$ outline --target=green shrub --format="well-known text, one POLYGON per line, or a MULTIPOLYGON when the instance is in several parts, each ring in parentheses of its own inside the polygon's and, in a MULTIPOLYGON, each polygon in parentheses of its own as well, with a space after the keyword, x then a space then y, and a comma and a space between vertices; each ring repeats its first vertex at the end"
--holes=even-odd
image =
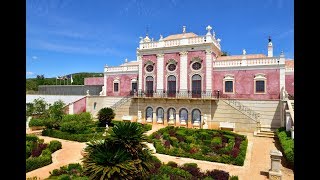
POLYGON ((169 140, 171 145, 175 147, 178 147, 179 146, 179 142, 177 138, 175 137, 170 137, 169 140))
POLYGON ((40 139, 35 135, 31 134, 32 135, 27 134, 26 137, 26 141, 29 141, 36 142, 40 139))
POLYGON ((59 130, 47 129, 46 129, 42 131, 42 135, 45 136, 54 137, 56 138, 68 140, 82 142, 87 142, 94 139, 103 139, 102 133, 98 133, 84 134, 71 134, 67 132, 63 132, 59 130))
POLYGON ((30 146, 26 145, 26 159, 30 157, 31 155, 32 150, 30 146))
POLYGON ((230 180, 238 180, 238 176, 232 176, 231 175, 230 180))
POLYGON ((168 166, 175 167, 175 168, 179 166, 178 165, 176 162, 170 161, 167 163, 168 166))
POLYGON ((248 141, 246 138, 245 140, 241 142, 240 146, 239 150, 240 148, 240 151, 238 155, 234 160, 233 164, 241 166, 243 166, 245 160, 247 147, 248 143, 248 141))
POLYGON ((169 175, 174 179, 182 179, 180 178, 187 179, 191 179, 192 175, 188 172, 179 168, 175 168, 170 166, 164 165, 159 168, 159 174, 165 174, 169 175))
POLYGON ((165 140, 170 140, 170 135, 166 132, 165 131, 162 135, 162 138, 165 140))
POLYGON ((215 137, 211 140, 211 144, 215 146, 217 145, 221 145, 222 143, 221 137, 215 137))
POLYGON ((197 139, 205 140, 209 140, 213 137, 211 135, 204 131, 200 131, 197 135, 197 139))
POLYGON ((186 163, 182 165, 184 166, 182 167, 191 167, 196 168, 199 166, 195 163, 186 163))
POLYGON ((68 132, 74 134, 82 134, 82 133, 86 128, 86 124, 84 123, 80 123, 76 121, 71 121, 69 122, 65 122, 61 123, 60 131, 61 130, 63 132, 68 132))
MULTIPOLYGON (((44 166, 48 165, 52 163, 52 159, 51 154, 49 154, 47 155, 42 155, 38 157, 31 157, 27 159, 26 160, 26 172, 33 171, 31 170, 37 169, 44 166)), ((44 154, 48 154, 45 152, 44 152, 44 154)))
POLYGON ((294 163, 294 140, 289 136, 291 136, 290 132, 286 132, 285 128, 284 127, 282 128, 277 129, 276 133, 279 139, 282 149, 281 149, 284 156, 289 163, 289 164, 293 165, 294 163))
POLYGON ((113 109, 112 109, 108 107, 105 108, 103 108, 99 110, 98 114, 98 118, 100 123, 100 127, 105 127, 106 125, 107 123, 109 127, 111 124, 112 119, 115 117, 115 113, 114 113, 113 109))
POLYGON ((68 174, 64 174, 60 176, 59 176, 58 180, 71 180, 70 176, 68 174))
POLYGON ((29 127, 41 126, 45 126, 45 120, 41 119, 36 119, 32 118, 29 123, 29 127))
POLYGON ((58 129, 60 128, 60 124, 62 121, 62 119, 58 119, 48 118, 49 119, 45 119, 44 124, 47 129, 58 129))
POLYGON ((61 142, 60 142, 56 140, 52 140, 52 142, 51 140, 48 146, 48 148, 52 153, 62 148, 62 146, 61 142))
POLYGON ((191 144, 189 143, 194 143, 195 141, 194 137, 190 136, 187 136, 185 142, 191 144))

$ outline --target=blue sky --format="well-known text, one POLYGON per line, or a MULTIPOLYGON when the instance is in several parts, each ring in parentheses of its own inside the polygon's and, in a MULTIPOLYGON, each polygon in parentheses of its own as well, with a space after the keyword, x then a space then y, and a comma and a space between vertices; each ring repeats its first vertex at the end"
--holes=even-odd
POLYGON ((150 37, 157 41, 161 34, 165 37, 171 34, 177 34, 182 32, 182 26, 186 25, 186 32, 193 32, 199 35, 206 35, 206 25, 211 25, 216 33, 216 37, 221 39, 221 49, 232 55, 242 54, 242 50, 246 49, 247 54, 253 54, 258 53, 267 54, 268 35, 271 36, 274 48, 274 56, 279 56, 282 49, 287 59, 294 59, 294 21, 293 0, 189 0, 69 0, 28 0, 26 12, 26 77, 29 78, 44 74, 45 77, 55 77, 80 72, 103 72, 104 65, 115 66, 122 64, 126 58, 130 61, 136 59, 136 49, 139 45, 140 36, 145 36, 147 28, 150 37))

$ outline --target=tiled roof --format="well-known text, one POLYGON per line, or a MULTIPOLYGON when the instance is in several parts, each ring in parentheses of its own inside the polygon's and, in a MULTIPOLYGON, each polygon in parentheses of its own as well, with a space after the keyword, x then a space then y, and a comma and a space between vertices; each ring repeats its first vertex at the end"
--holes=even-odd
MULTIPOLYGON (((243 59, 241 58, 245 55, 234 55, 230 56, 221 56, 216 59, 218 60, 234 60, 243 59)), ((246 59, 263 58, 267 57, 266 55, 262 54, 248 54, 244 56, 246 56, 246 59)))
POLYGON ((189 33, 179 34, 170 35, 162 39, 164 40, 168 40, 179 39, 183 38, 184 35, 185 37, 186 38, 195 37, 199 36, 192 32, 189 33))
POLYGON ((285 60, 285 67, 288 68, 294 68, 294 60, 287 60, 289 59, 285 60))

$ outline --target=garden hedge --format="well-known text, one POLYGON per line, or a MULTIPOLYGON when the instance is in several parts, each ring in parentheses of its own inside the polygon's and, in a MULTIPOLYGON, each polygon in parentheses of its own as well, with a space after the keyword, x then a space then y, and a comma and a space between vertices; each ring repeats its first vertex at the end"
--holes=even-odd
POLYGON ((294 141, 295 140, 291 139, 291 134, 288 130, 287 132, 284 127, 277 129, 276 133, 278 138, 279 138, 280 143, 282 148, 282 152, 287 161, 292 165, 294 164, 294 141))
POLYGON ((88 134, 72 134, 67 132, 63 132, 59 130, 50 129, 46 129, 42 131, 42 135, 56 138, 68 140, 82 142, 87 142, 93 140, 95 138, 103 139, 102 133, 103 135, 103 132, 100 132, 88 134))

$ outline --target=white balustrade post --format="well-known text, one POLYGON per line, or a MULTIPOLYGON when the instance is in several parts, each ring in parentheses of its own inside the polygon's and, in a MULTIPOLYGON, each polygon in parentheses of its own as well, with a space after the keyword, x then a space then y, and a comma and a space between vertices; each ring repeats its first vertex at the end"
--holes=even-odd
POLYGON ((282 153, 278 150, 272 150, 270 151, 271 165, 271 169, 269 171, 269 179, 272 180, 281 180, 282 178, 282 174, 280 169, 281 165, 281 161, 282 153))

